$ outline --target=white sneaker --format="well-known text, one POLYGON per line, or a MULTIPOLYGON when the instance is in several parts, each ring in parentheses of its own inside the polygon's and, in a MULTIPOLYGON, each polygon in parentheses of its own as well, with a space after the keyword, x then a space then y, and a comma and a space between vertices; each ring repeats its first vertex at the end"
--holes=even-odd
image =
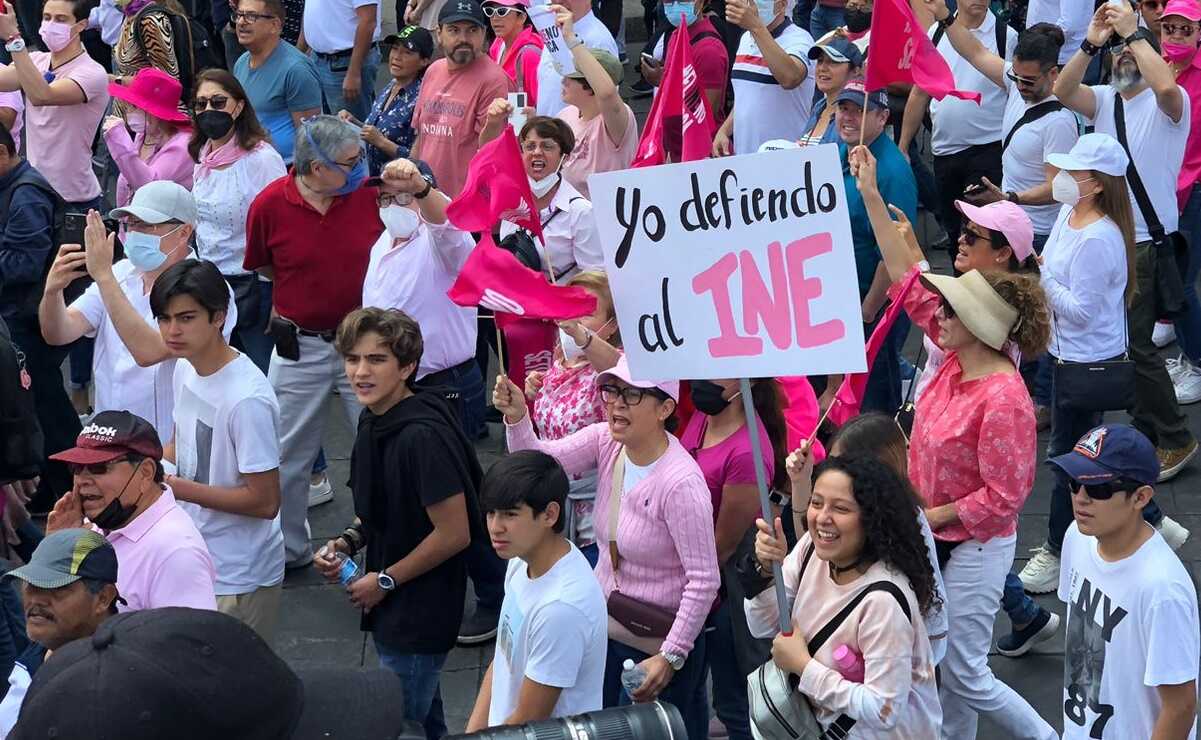
POLYGON ((1201 401, 1201 370, 1189 363, 1186 370, 1173 379, 1173 385, 1178 404, 1185 405, 1201 401))
POLYGON ((333 500, 334 494, 331 484, 327 476, 323 476, 320 483, 316 484, 310 483, 308 499, 308 507, 310 508, 327 503, 333 500))
POLYGON ((1178 551, 1190 535, 1190 531, 1168 516, 1164 516, 1157 528, 1167 543, 1173 551, 1178 551))
POLYGON ((1174 385, 1180 376, 1188 372, 1192 364, 1184 357, 1183 352, 1176 357, 1165 360, 1165 368, 1168 374, 1174 385))
POLYGON ((1156 347, 1162 348, 1172 343, 1176 340, 1176 336, 1174 324, 1170 322, 1157 322, 1154 327, 1153 331, 1152 340, 1156 347))
POLYGON ((1032 549, 1033 556, 1019 574, 1025 590, 1032 594, 1045 594, 1056 590, 1059 583, 1060 557, 1054 554, 1044 546, 1032 549))

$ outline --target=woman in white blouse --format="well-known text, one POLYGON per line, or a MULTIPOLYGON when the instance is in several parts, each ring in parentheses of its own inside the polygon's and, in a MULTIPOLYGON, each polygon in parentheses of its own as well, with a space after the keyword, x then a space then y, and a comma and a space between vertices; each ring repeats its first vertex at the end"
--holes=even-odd
POLYGON ((270 183, 287 174, 282 158, 270 143, 269 135, 259 122, 242 86, 232 74, 220 69, 208 69, 198 74, 194 100, 195 128, 188 150, 196 163, 193 189, 198 215, 196 237, 199 256, 215 263, 234 289, 238 315, 231 342, 266 374, 272 348, 271 339, 265 334, 271 307, 271 284, 243 267, 246 244, 246 216, 252 200, 270 183))

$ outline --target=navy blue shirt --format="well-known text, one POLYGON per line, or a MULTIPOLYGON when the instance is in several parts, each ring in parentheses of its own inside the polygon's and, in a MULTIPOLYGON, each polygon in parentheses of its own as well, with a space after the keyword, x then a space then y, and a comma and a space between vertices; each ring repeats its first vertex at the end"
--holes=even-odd
POLYGON ((379 175, 384 165, 392 159, 408 157, 415 140, 417 131, 411 125, 416 103, 421 89, 421 77, 418 77, 399 91, 389 105, 385 108, 389 96, 397 83, 393 80, 381 91, 374 102, 370 113, 364 123, 377 127, 384 136, 398 146, 397 154, 391 158, 376 146, 367 145, 370 171, 372 175, 379 175))
MULTIPOLYGON (((879 191, 885 203, 893 205, 902 210, 912 223, 917 223, 917 186, 910 164, 902 155, 894 142, 882 132, 868 148, 877 160, 877 182, 879 191)), ((842 166, 853 240, 860 298, 864 298, 871 285, 877 266, 882 259, 863 200, 857 188, 855 177, 850 174, 848 158, 849 147, 845 142, 839 142, 838 146, 842 166)))
POLYGON ((37 186, 25 183, 12 186, 26 171, 41 176, 23 159, 18 165, 0 179, 0 207, 7 201, 8 209, 0 213, 0 315, 8 321, 32 306, 36 312, 37 300, 29 298, 29 293, 40 285, 53 245, 53 202, 50 196, 37 186))

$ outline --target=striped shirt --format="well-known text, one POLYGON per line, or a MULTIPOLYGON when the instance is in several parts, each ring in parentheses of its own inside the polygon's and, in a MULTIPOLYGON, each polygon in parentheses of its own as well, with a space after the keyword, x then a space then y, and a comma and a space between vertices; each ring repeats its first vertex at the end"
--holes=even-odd
POLYGON ((785 18, 781 24, 771 31, 772 37, 786 52, 806 65, 808 71, 802 84, 790 90, 784 89, 773 75, 756 42, 750 32, 744 33, 739 44, 731 74, 735 101, 733 129, 735 154, 755 153, 764 142, 774 139, 796 140, 804 131, 814 96, 814 62, 808 59, 808 52, 813 43, 811 35, 785 18))

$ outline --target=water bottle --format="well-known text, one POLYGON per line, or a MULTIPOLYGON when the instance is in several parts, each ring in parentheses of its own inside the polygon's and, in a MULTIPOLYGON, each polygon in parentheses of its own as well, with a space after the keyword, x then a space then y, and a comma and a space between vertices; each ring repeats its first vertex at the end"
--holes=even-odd
POLYGON ((334 558, 340 563, 339 574, 339 580, 344 587, 348 586, 363 575, 362 570, 353 558, 341 552, 334 552, 334 558))
POLYGON ((621 675, 621 683, 628 695, 632 697, 635 691, 642 685, 646 678, 646 671, 642 668, 634 663, 633 659, 626 659, 623 663, 623 669, 621 675))
POLYGON ((834 649, 833 658, 836 668, 846 680, 858 683, 864 683, 864 662, 861 655, 848 645, 842 644, 834 649))

